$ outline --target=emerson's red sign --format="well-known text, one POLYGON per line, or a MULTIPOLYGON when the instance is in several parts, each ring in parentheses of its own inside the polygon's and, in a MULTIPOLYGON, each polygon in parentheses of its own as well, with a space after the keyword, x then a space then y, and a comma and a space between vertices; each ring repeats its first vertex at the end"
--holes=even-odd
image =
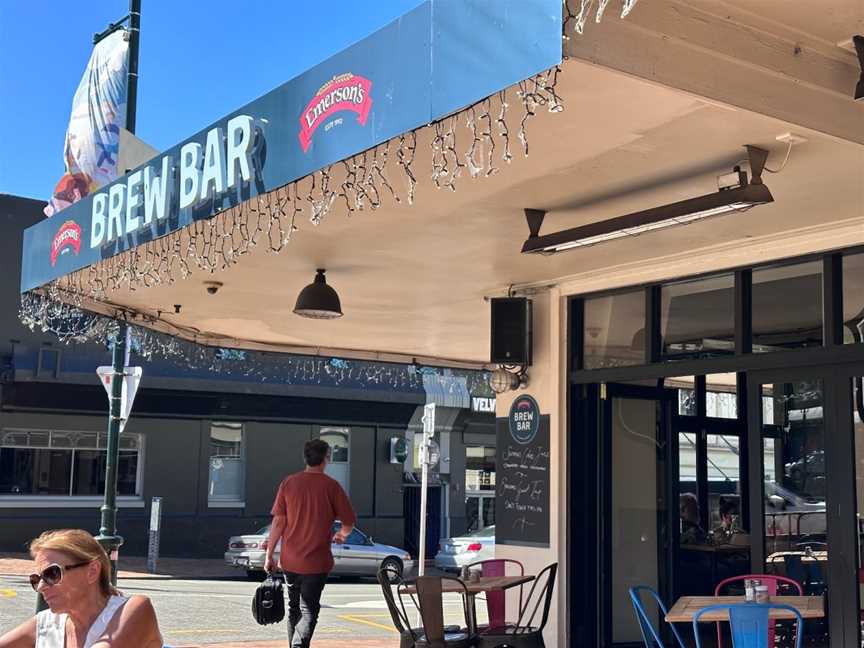
POLYGON ((61 226, 54 238, 51 245, 50 252, 50 257, 51 265, 55 266, 58 258, 60 254, 72 250, 76 256, 79 254, 81 245, 81 228, 74 220, 67 220, 61 226))
POLYGON ((298 136, 304 153, 308 151, 315 132, 322 123, 326 122, 331 115, 340 111, 349 110, 357 113, 357 120, 360 125, 365 125, 372 103, 370 92, 372 84, 369 79, 348 73, 336 77, 322 86, 306 107, 300 118, 300 131, 298 136))

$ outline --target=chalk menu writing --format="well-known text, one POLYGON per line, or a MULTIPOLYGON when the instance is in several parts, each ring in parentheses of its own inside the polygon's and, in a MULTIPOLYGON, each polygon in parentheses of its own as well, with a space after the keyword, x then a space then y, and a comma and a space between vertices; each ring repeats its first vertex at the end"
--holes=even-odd
POLYGON ((516 409, 515 403, 510 417, 497 419, 496 480, 496 542, 502 544, 548 547, 550 524, 550 474, 549 415, 540 415, 535 402, 531 399, 533 408, 516 409), (527 417, 529 421, 534 414, 530 430, 524 424, 527 417))

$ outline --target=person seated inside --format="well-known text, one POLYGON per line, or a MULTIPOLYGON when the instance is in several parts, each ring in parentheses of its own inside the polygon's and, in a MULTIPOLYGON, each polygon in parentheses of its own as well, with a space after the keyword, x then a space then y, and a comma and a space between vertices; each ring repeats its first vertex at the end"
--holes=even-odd
POLYGON ((30 543, 30 552, 36 568, 29 580, 34 590, 42 595, 49 609, 39 612, 28 620, 0 637, 0 648, 160 648, 163 644, 154 610, 149 599, 143 596, 123 596, 111 583, 111 565, 105 550, 90 534, 83 530, 68 529, 45 532, 30 543))
POLYGON ((721 545, 730 544, 734 535, 743 533, 737 523, 737 508, 734 502, 727 500, 721 500, 718 512, 720 520, 720 524, 712 530, 712 536, 715 544, 721 545))
POLYGON ((697 497, 692 493, 682 493, 679 498, 680 510, 680 545, 693 545, 708 544, 708 535, 701 527, 699 523, 699 506, 697 497))

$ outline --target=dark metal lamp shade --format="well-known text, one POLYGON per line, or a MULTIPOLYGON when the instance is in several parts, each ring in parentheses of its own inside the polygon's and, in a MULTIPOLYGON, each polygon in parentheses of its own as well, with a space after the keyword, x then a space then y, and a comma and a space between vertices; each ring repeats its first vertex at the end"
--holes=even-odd
POLYGON ((318 269, 314 281, 303 289, 298 296, 293 313, 301 316, 314 319, 334 319, 342 316, 340 300, 336 291, 326 283, 325 269, 318 269))

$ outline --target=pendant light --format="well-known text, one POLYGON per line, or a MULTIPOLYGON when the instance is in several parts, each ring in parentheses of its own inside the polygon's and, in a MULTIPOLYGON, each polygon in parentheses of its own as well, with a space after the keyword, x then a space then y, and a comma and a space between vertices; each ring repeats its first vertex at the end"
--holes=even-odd
POLYGON ((301 316, 314 319, 334 319, 342 316, 340 300, 336 291, 326 283, 325 269, 317 269, 314 281, 303 289, 298 296, 293 313, 301 316))

